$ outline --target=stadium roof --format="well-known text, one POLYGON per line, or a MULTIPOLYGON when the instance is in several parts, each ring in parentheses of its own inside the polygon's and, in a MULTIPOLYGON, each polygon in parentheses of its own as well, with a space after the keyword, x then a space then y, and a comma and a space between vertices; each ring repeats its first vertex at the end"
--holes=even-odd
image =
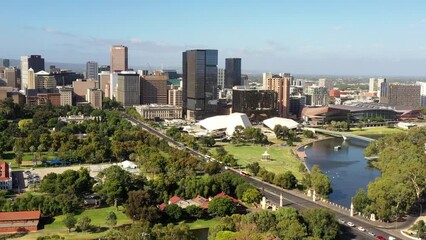
POLYGON ((199 122, 199 125, 204 128, 210 132, 224 129, 226 133, 230 137, 234 132, 236 126, 240 126, 247 127, 252 126, 251 122, 249 120, 246 114, 242 113, 233 113, 229 115, 220 115, 204 119, 199 122))
POLYGON ((291 119, 284 118, 278 117, 275 117, 264 120, 263 123, 264 125, 273 130, 277 124, 278 125, 284 126, 290 129, 296 129, 299 124, 299 123, 291 119))

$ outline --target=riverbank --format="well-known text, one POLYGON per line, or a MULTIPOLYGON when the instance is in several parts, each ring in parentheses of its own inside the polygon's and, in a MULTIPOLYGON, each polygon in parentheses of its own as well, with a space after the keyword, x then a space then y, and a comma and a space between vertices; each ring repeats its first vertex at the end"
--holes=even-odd
POLYGON ((319 141, 333 138, 335 137, 323 135, 317 135, 316 137, 308 140, 309 141, 303 142, 302 142, 293 147, 292 150, 297 160, 301 162, 304 165, 307 172, 310 172, 310 170, 307 165, 305 161, 305 159, 307 156, 304 150, 302 151, 299 150, 306 147, 304 146, 307 146, 317 141, 319 141))

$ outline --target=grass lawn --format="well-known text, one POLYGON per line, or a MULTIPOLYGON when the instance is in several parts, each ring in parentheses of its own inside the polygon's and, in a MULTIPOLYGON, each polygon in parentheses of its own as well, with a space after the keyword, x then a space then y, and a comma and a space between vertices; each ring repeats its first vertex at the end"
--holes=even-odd
MULTIPOLYGON (((34 158, 34 153, 38 158, 38 153, 25 152, 24 154, 23 152, 23 162, 32 162, 32 161, 34 158)), ((3 155, 4 157, 4 161, 9 162, 14 162, 15 156, 14 152, 10 151, 6 152, 5 151, 3 155)), ((41 155, 42 159, 44 157, 48 159, 46 160, 52 160, 57 157, 57 153, 42 152, 41 155)), ((40 161, 39 161, 40 163, 42 162, 40 161)))
MULTIPOLYGON (((287 171, 291 171, 295 175, 298 180, 302 180, 302 173, 298 170, 301 163, 292 152, 292 147, 286 146, 282 146, 278 143, 269 146, 251 145, 234 145, 230 144, 222 145, 225 149, 227 151, 231 154, 238 160, 238 164, 243 166, 243 167, 254 162, 258 162, 261 167, 265 167, 269 171, 273 172, 277 174, 286 172, 287 171), (271 159, 270 161, 261 161, 261 155, 267 150, 270 155, 271 159)), ((215 151, 211 151, 214 153, 215 151)))
POLYGON ((18 239, 34 239, 40 236, 57 234, 66 238, 67 239, 96 239, 103 235, 107 233, 107 229, 108 227, 105 223, 106 216, 109 212, 113 211, 117 216, 117 226, 128 224, 132 223, 131 219, 128 218, 125 214, 121 212, 124 209, 121 207, 118 209, 121 210, 117 212, 114 207, 108 207, 106 208, 99 208, 86 210, 80 214, 76 215, 77 221, 81 218, 87 216, 91 218, 91 224, 95 226, 104 228, 103 232, 96 233, 84 232, 74 232, 74 228, 70 234, 68 231, 63 222, 62 222, 65 216, 63 215, 56 216, 51 224, 44 225, 44 229, 39 231, 36 233, 30 233, 18 239))
POLYGON ((357 128, 351 128, 353 129, 349 132, 352 134, 357 135, 384 135, 386 134, 401 133, 406 131, 398 128, 379 127, 367 127, 369 128, 364 128, 360 130, 357 128))
POLYGON ((188 224, 191 230, 192 229, 197 229, 208 228, 216 225, 220 222, 220 218, 213 218, 208 220, 200 219, 195 220, 197 221, 192 222, 188 222, 185 224, 188 224))

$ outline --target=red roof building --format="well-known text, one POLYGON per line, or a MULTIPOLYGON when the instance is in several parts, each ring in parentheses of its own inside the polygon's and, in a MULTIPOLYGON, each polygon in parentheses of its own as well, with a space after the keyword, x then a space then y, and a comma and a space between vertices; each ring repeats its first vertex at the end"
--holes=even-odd
POLYGON ((226 197, 232 199, 234 203, 239 203, 239 200, 232 197, 228 195, 223 192, 222 192, 218 194, 214 197, 226 197))
POLYGON ((209 200, 199 195, 192 199, 193 202, 195 202, 195 204, 201 208, 206 209, 208 208, 209 204, 209 200))
POLYGON ((173 204, 178 203, 176 202, 183 200, 181 198, 175 195, 174 197, 173 195, 173 197, 169 199, 168 204, 173 204))
POLYGON ((164 210, 167 206, 167 204, 165 203, 163 203, 158 206, 160 211, 164 211, 164 210))
POLYGON ((0 233, 26 232, 33 231, 37 231, 41 213, 40 211, 20 211, 18 212, 0 212, 0 233))
POLYGON ((10 165, 7 163, 2 161, 1 163, 0 161, 0 190, 12 190, 12 175, 10 165))

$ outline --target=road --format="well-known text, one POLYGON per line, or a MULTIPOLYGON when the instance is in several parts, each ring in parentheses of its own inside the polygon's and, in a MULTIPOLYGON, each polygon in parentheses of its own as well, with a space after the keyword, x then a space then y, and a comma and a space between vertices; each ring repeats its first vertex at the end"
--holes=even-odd
MULTIPOLYGON (((325 208, 325 207, 314 202, 283 191, 279 188, 258 180, 251 177, 246 177, 246 180, 261 189, 266 198, 278 206, 280 199, 280 193, 283 193, 284 206, 293 207, 299 210, 310 208, 325 208)), ((196 156, 206 159, 206 155, 187 147, 156 129, 128 115, 123 113, 123 116, 134 125, 138 125, 147 131, 157 136, 161 139, 165 139, 170 143, 178 148, 185 149, 196 156)), ((355 226, 362 226, 369 231, 386 238, 391 235, 388 229, 385 231, 371 224, 357 220, 357 219, 333 210, 334 209, 328 209, 333 211, 337 218, 345 220, 347 222, 349 221, 355 224, 355 226)), ((353 228, 349 227, 345 224, 341 224, 344 237, 341 239, 377 239, 369 235, 365 232, 361 232, 354 227, 353 228)), ((403 237, 395 230, 391 230, 393 236, 403 237)), ((235 169, 232 173, 239 174, 235 169)))

